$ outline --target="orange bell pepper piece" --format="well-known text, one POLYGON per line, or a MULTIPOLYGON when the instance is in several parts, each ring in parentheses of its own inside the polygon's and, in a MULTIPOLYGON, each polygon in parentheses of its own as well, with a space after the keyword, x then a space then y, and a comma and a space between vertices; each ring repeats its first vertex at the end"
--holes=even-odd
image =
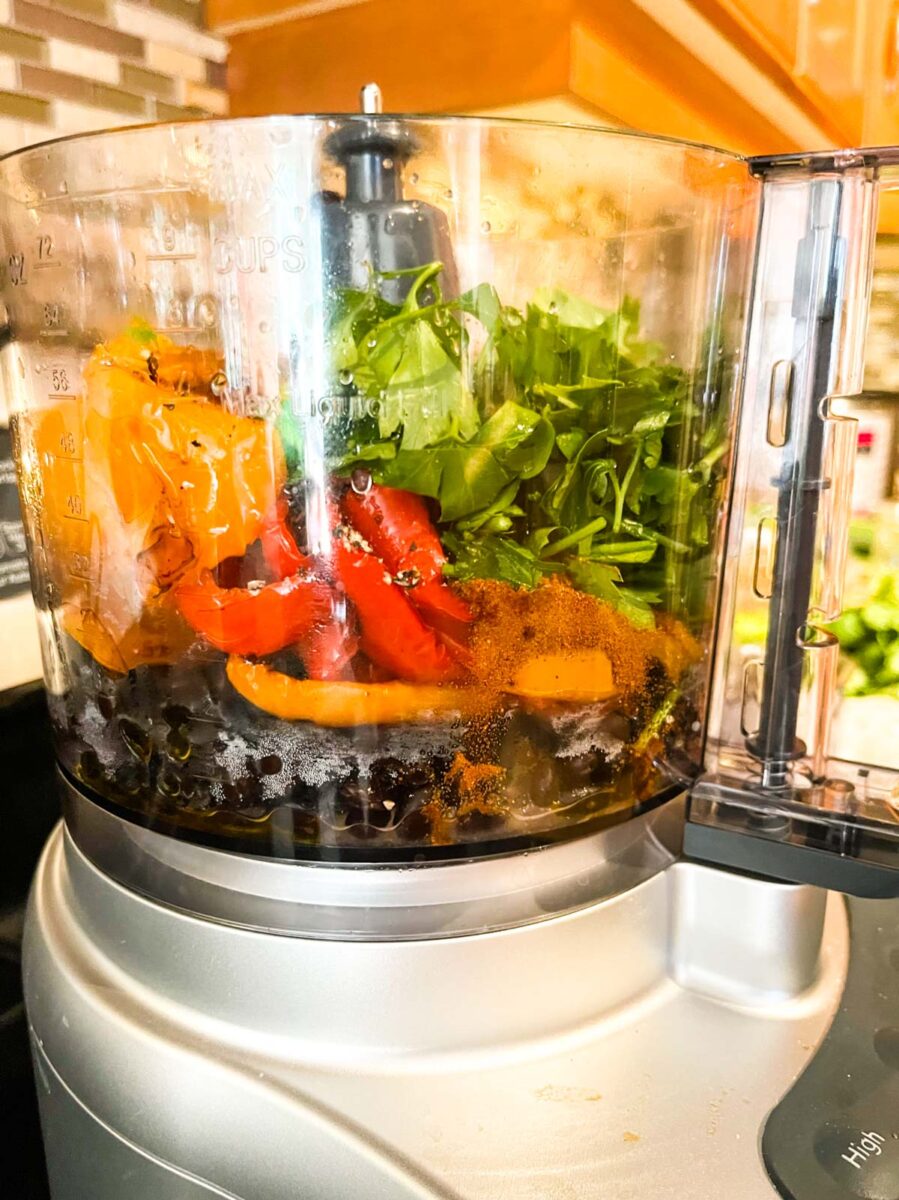
POLYGON ((534 700, 567 701, 574 703, 594 703, 610 698, 619 692, 609 657, 600 649, 539 655, 528 659, 518 668, 506 690, 519 697, 534 700))
POLYGON ((298 680, 260 663, 253 663, 232 655, 225 670, 232 685, 248 702, 283 720, 310 721, 323 726, 342 727, 404 723, 425 724, 473 715, 489 708, 489 699, 478 689, 415 684, 396 681, 372 684, 343 681, 298 680))
POLYGON ((172 636, 171 658, 183 651, 185 628, 168 595, 173 584, 217 565, 224 558, 241 555, 256 538, 283 485, 285 470, 279 438, 270 422, 231 414, 205 395, 218 363, 210 354, 181 350, 160 338, 153 344, 153 379, 144 354, 129 337, 96 348, 86 367, 82 392, 21 419, 18 430, 28 522, 39 576, 52 583, 63 600, 83 614, 75 625, 97 650, 98 661, 167 661, 157 634, 149 636, 145 610, 161 605, 171 610, 164 623, 172 636))

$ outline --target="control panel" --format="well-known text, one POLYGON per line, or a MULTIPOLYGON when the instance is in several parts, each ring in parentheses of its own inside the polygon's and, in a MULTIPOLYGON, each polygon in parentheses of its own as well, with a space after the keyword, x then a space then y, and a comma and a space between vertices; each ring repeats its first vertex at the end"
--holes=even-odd
POLYGON ((899 902, 894 900, 848 899, 851 945, 847 980, 841 1004, 830 1030, 804 1073, 771 1114, 763 1131, 762 1152, 767 1170, 781 1195, 789 1200, 899 1200, 899 902))

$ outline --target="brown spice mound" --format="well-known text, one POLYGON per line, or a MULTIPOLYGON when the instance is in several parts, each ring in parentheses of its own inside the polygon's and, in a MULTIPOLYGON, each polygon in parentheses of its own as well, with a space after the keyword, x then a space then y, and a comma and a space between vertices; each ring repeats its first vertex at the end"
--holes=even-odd
POLYGON ((644 685, 650 660, 660 660, 673 681, 701 653, 698 645, 681 623, 670 617, 661 618, 656 629, 638 629, 605 602, 572 587, 561 579, 551 579, 530 590, 519 590, 496 580, 474 580, 463 585, 463 594, 473 610, 471 664, 474 675, 488 688, 501 691, 510 685, 515 672, 524 661, 538 655, 600 649, 609 657, 616 683, 623 694, 634 694, 644 685))

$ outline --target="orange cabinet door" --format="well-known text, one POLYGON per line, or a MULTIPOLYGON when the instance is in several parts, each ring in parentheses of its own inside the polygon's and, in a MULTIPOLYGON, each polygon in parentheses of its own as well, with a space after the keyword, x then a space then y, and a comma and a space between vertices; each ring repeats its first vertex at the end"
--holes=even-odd
POLYGON ((866 71, 863 141, 868 145, 899 144, 899 0, 870 0, 868 48, 866 71))
POLYGON ((795 74, 799 84, 840 129, 847 143, 857 143, 861 138, 869 38, 872 14, 877 5, 866 0, 799 0, 795 74))
POLYGON ((792 72, 796 59, 800 5, 806 0, 725 0, 723 7, 729 8, 756 41, 788 70, 792 72))

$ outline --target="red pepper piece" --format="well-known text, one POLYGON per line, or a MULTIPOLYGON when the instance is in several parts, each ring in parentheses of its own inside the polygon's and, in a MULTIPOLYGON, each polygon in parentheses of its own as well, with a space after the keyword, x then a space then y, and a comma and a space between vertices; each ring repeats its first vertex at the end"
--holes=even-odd
POLYGON ((334 543, 334 563, 338 578, 358 614, 361 630, 361 648, 376 664, 389 670, 399 678, 422 683, 437 683, 457 678, 459 669, 447 649, 409 601, 403 590, 393 581, 384 564, 352 529, 344 525, 337 528, 334 543))
MULTIPOLYGON (((327 622, 312 629, 297 648, 309 677, 316 680, 340 680, 353 677, 348 667, 359 647, 359 640, 353 628, 351 619, 340 621, 336 612, 327 622)), ((288 577, 309 566, 311 562, 298 548, 288 521, 288 506, 286 498, 282 496, 266 518, 259 536, 267 566, 277 579, 288 577)))
POLYGON ((335 617, 327 623, 314 629, 298 648, 309 679, 332 681, 354 679, 355 675, 349 665, 359 649, 359 638, 355 630, 335 617))
POLYGON ((223 651, 240 655, 265 656, 297 642, 330 617, 332 601, 329 585, 301 571, 277 582, 251 587, 225 588, 218 586, 210 572, 203 572, 198 582, 182 584, 175 591, 175 598, 179 609, 188 623, 210 643, 223 651))
POLYGON ((372 484, 364 495, 349 490, 344 499, 344 510, 350 522, 383 561, 391 573, 406 585, 406 594, 438 630, 456 642, 464 640, 464 626, 472 621, 471 609, 443 580, 442 572, 447 559, 422 497, 407 491, 372 484))
POLYGON ((260 533, 260 539, 266 563, 276 579, 283 579, 295 574, 308 565, 308 560, 298 548, 294 537, 288 525, 288 502, 282 495, 277 501, 275 506, 265 517, 260 533))

